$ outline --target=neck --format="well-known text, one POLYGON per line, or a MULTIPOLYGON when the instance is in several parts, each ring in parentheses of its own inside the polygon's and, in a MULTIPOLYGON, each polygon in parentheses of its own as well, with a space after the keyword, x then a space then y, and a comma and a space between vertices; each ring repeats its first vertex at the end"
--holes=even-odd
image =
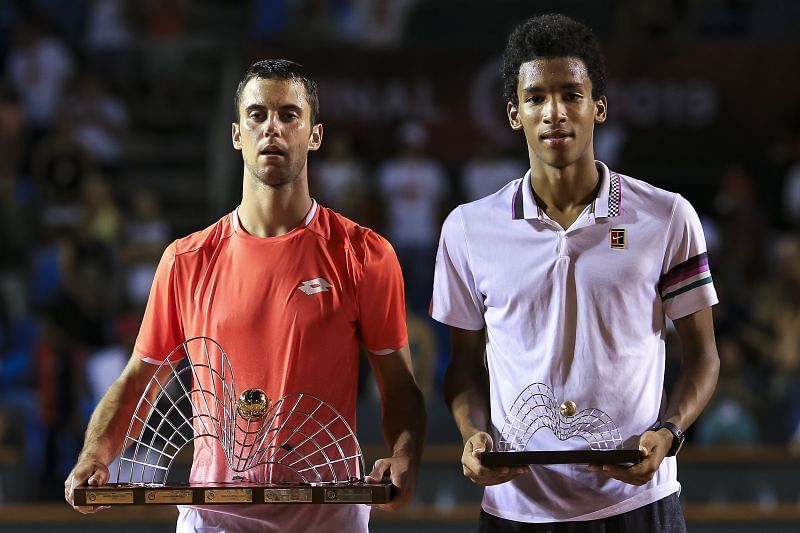
POLYGON ((246 174, 244 181, 242 201, 238 213, 241 224, 245 231, 254 236, 261 237, 273 237, 282 235, 291 231, 300 224, 307 214, 312 204, 308 189, 307 181, 299 178, 287 184, 277 187, 268 186, 253 178, 248 179, 246 174))
POLYGON ((531 181, 535 196, 543 209, 547 212, 551 209, 562 211, 583 207, 595 199, 599 183, 599 172, 592 157, 582 160, 563 168, 557 168, 545 165, 538 161, 532 165, 532 174, 531 181))

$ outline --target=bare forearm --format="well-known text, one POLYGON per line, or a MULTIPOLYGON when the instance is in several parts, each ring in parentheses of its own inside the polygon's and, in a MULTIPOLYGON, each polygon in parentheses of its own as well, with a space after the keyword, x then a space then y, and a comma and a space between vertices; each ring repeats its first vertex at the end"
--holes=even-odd
POLYGON ((445 399, 464 442, 476 433, 488 431, 490 423, 489 388, 489 376, 484 364, 485 336, 483 331, 471 331, 450 327, 451 345, 451 360, 445 373, 444 386, 445 399))
POLYGON ((675 321, 675 325, 680 337, 683 351, 683 360, 679 377, 671 392, 664 419, 674 423, 685 430, 697 419, 709 401, 716 387, 720 366, 713 330, 713 323, 710 309, 705 309, 687 317, 675 321))
POLYGON ((719 371, 719 359, 705 354, 700 357, 693 357, 691 361, 685 361, 679 377, 670 394, 670 399, 663 419, 674 423, 685 430, 696 420, 708 403, 715 389, 719 371))
POLYGON ((120 451, 134 412, 154 368, 147 364, 136 361, 132 361, 117 380, 112 384, 95 409, 92 415, 87 428, 83 448, 79 458, 93 457, 108 465, 120 451))
POLYGON ((138 399, 130 394, 125 384, 118 381, 114 383, 95 409, 87 428, 81 458, 93 456, 105 464, 109 464, 120 450, 138 399))
POLYGON ((471 375, 475 372, 468 372, 451 363, 446 372, 444 386, 445 399, 463 440, 467 439, 478 431, 487 431, 489 424, 488 384, 478 376, 471 375))
POLYGON ((386 443, 391 448, 393 455, 407 454, 413 457, 418 461, 422 451, 422 444, 424 440, 426 425, 426 416, 423 397, 418 387, 409 387, 405 390, 382 397, 383 432, 386 443))

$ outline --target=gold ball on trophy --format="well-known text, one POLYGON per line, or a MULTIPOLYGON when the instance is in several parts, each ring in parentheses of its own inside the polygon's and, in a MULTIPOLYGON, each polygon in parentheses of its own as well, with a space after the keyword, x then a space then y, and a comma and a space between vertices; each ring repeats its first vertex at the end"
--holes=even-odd
POLYGON ((248 421, 253 421, 264 417, 270 405, 270 401, 263 390, 257 388, 253 389, 248 389, 242 392, 237 401, 237 412, 242 418, 248 421))
POLYGON ((577 409, 576 403, 570 400, 565 400, 560 406, 560 413, 565 416, 572 416, 576 413, 577 409))

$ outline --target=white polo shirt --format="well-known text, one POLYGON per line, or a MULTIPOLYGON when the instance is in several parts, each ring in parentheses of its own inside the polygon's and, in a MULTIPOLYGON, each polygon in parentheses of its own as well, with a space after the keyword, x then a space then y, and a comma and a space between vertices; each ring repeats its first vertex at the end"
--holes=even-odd
MULTIPOLYGON (((591 407, 603 410, 616 422, 627 447, 636 448, 639 435, 657 420, 662 402, 665 361, 665 316, 675 320, 718 303, 706 256, 705 238, 696 212, 684 198, 635 179, 612 172, 601 162, 596 162, 602 183, 597 198, 566 231, 537 206, 532 192, 530 172, 488 197, 457 207, 444 222, 437 256, 431 317, 448 325, 469 330, 486 328, 492 427, 496 443, 508 412, 518 395, 532 383, 542 382, 552 388, 558 402, 572 399, 580 410, 591 407)), ((675 458, 666 458, 651 482, 641 487, 625 484, 598 473, 588 472, 585 465, 533 466, 530 474, 484 490, 483 507, 490 514, 520 522, 587 521, 616 515, 644 506, 680 490, 677 480, 675 458)), ((587 448, 586 442, 576 437, 560 443, 548 429, 537 432, 527 449, 587 448)))

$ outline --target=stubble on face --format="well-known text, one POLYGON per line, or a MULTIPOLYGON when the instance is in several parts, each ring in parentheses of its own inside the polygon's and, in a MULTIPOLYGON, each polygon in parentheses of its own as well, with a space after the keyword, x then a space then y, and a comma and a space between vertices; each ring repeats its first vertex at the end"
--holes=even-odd
POLYGON ((257 190, 282 188, 295 182, 303 176, 306 169, 311 131, 310 110, 302 83, 289 80, 275 80, 254 78, 247 83, 242 93, 239 123, 239 144, 245 168, 245 175, 257 190), (274 149, 274 153, 266 152, 274 149))

